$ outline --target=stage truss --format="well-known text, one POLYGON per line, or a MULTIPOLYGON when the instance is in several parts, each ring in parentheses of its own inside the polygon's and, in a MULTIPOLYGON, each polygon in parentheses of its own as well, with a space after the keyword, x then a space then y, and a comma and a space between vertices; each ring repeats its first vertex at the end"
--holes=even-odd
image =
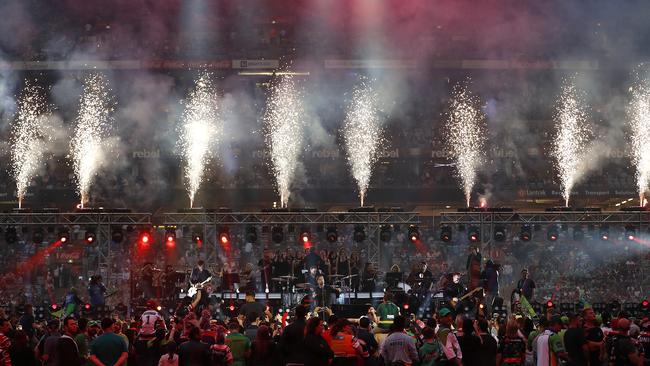
POLYGON ((217 232, 221 226, 257 226, 314 225, 332 226, 341 225, 363 226, 365 230, 368 260, 375 263, 381 268, 382 261, 381 244, 379 232, 380 228, 385 225, 398 225, 406 227, 420 224, 419 214, 415 212, 181 212, 177 213, 166 213, 162 215, 163 225, 174 226, 202 226, 204 240, 211 245, 217 245, 217 232))
POLYGON ((617 227, 623 228, 629 225, 634 226, 638 232, 646 232, 650 226, 650 212, 644 211, 617 211, 609 212, 587 211, 553 211, 549 212, 441 212, 440 217, 440 225, 455 228, 460 225, 477 227, 480 231, 482 243, 489 244, 493 239, 494 230, 496 226, 503 226, 510 230, 512 226, 539 225, 543 227, 554 224, 560 225, 564 224, 572 226, 589 226, 600 227, 606 225, 613 229, 617 227))
MULTIPOLYGON (((116 255, 114 246, 111 241, 113 230, 118 228, 125 232, 128 226, 135 229, 151 227, 152 222, 150 213, 132 213, 125 210, 121 212, 105 210, 89 210, 85 211, 63 213, 55 212, 37 212, 17 211, 9 213, 0 213, 0 227, 4 230, 9 227, 21 228, 25 227, 33 229, 40 227, 44 229, 52 228, 56 231, 63 227, 67 227, 71 230, 76 227, 85 230, 94 230, 97 243, 92 245, 93 250, 97 250, 98 264, 97 269, 85 267, 86 271, 91 271, 102 276, 107 287, 114 289, 122 278, 117 278, 115 272, 111 268, 116 255)), ((119 263, 123 260, 118 258, 119 263)))

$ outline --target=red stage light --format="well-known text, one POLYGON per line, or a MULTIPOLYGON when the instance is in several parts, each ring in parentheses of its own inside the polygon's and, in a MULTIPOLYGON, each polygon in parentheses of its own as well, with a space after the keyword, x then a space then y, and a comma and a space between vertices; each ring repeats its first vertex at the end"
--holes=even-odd
POLYGON ((403 306, 405 310, 408 310, 410 306, 408 305, 410 304, 404 304, 404 306, 403 306))
POLYGON ((51 306, 51 310, 54 311, 56 311, 58 309, 58 305, 56 304, 52 304, 51 306))
POLYGON ((67 241, 67 237, 61 237, 60 240, 63 244, 64 243, 67 241))
POLYGON ((228 236, 224 234, 223 233, 220 237, 220 240, 222 244, 228 244, 229 240, 228 236))
POLYGON ((90 304, 86 303, 84 306, 84 308, 86 311, 90 310, 91 306, 90 304))
POLYGON ((547 308, 551 308, 554 307, 554 303, 552 301, 548 301, 547 304, 547 308))
POLYGON ((235 306, 234 305, 230 305, 229 308, 230 311, 234 311, 235 310, 235 306))

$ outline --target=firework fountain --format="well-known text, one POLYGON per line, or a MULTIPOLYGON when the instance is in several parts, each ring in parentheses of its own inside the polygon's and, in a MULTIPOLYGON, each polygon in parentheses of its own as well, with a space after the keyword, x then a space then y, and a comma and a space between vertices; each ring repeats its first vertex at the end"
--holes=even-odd
POLYGON ((587 143, 589 139, 590 130, 587 121, 587 113, 583 96, 576 89, 574 82, 570 80, 566 80, 556 103, 556 111, 554 117, 556 129, 551 151, 554 158, 558 176, 561 184, 565 204, 568 208, 570 195, 573 188, 582 174, 581 163, 584 158, 587 143))
POLYGON ((21 208, 28 185, 43 164, 48 144, 51 140, 51 133, 47 129, 47 119, 51 113, 45 99, 45 91, 39 86, 28 80, 21 94, 18 103, 18 112, 12 128, 11 155, 12 168, 11 172, 16 182, 18 205, 21 208))
POLYGON ((80 107, 76 123, 76 127, 70 145, 76 179, 77 189, 81 199, 81 209, 88 202, 90 187, 102 163, 107 146, 106 141, 111 121, 111 113, 113 109, 113 105, 106 79, 100 74, 91 74, 84 82, 83 94, 80 99, 80 107))
POLYGON ((275 81, 271 91, 264 117, 266 142, 270 149, 272 170, 274 174, 278 191, 280 195, 280 200, 282 207, 287 207, 290 194, 290 190, 302 145, 303 135, 303 113, 301 97, 294 80, 289 76, 280 76, 280 79, 275 81))
POLYGON ((361 206, 363 206, 366 194, 372 174, 373 166, 376 161, 379 144, 382 140, 382 130, 377 107, 376 94, 367 80, 363 79, 352 92, 352 98, 347 110, 347 114, 343 130, 344 141, 347 152, 347 160, 353 177, 357 183, 361 206))
POLYGON ((212 147, 217 143, 221 133, 221 127, 218 103, 218 95, 210 73, 204 72, 195 80, 195 86, 188 96, 179 131, 179 148, 185 163, 184 174, 186 187, 190 202, 190 207, 193 207, 196 194, 205 175, 207 163, 212 156, 212 147))
POLYGON ((480 108, 480 101, 478 97, 472 94, 468 88, 469 81, 454 86, 447 119, 446 134, 449 149, 456 165, 456 172, 463 186, 467 206, 470 206, 471 193, 477 178, 477 169, 485 160, 484 154, 486 135, 485 117, 480 108))
POLYGON ((647 143, 647 135, 650 130, 650 88, 649 81, 636 75, 636 82, 630 89, 632 98, 629 106, 630 124, 630 134, 632 149, 632 160, 636 168, 637 185, 639 192, 640 202, 640 206, 644 206, 645 199, 644 194, 649 189, 650 175, 650 144, 647 143))

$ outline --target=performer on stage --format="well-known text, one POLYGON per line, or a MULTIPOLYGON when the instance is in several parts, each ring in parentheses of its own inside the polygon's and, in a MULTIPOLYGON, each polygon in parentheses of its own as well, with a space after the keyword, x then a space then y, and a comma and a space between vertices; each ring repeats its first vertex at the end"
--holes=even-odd
POLYGON ((377 276, 377 272, 375 267, 372 262, 368 262, 365 266, 362 277, 362 281, 361 292, 374 292, 376 283, 377 276))
POLYGON ((102 276, 98 275, 92 276, 88 287, 88 291, 90 303, 92 307, 101 306, 105 305, 105 299, 104 295, 107 291, 106 288, 102 282, 102 276))
POLYGON ((320 317, 323 317, 325 312, 331 311, 331 304, 335 302, 335 298, 340 294, 340 290, 337 289, 325 284, 325 280, 323 274, 318 274, 316 277, 316 286, 313 291, 312 298, 312 304, 311 311, 316 311, 320 317))
POLYGON ((309 271, 304 275, 304 283, 309 283, 311 286, 316 287, 317 285, 317 279, 319 275, 318 268, 314 265, 309 267, 309 271))
POLYGON ((466 269, 468 274, 469 282, 469 287, 468 285, 470 291, 475 288, 480 286, 481 270, 481 264, 482 258, 479 245, 475 245, 477 246, 472 247, 467 259, 466 269))
POLYGON ((167 301, 174 301, 177 296, 176 285, 178 278, 178 274, 171 265, 167 265, 162 275, 163 298, 167 301))
POLYGON ((142 292, 142 296, 144 300, 148 300, 153 299, 155 295, 153 283, 154 279, 154 268, 152 262, 145 263, 141 273, 141 283, 140 281, 142 292))
POLYGON ((419 266, 418 270, 410 273, 407 282, 411 286, 413 290, 421 294, 427 292, 431 286, 433 281, 433 277, 432 273, 428 270, 426 262, 422 261, 419 266))
POLYGON ((460 281, 461 274, 457 272, 452 274, 448 274, 448 280, 446 285, 443 291, 443 295, 446 301, 450 301, 456 298, 456 299, 462 297, 466 292, 465 288, 460 281))
POLYGON ((204 261, 200 259, 197 263, 197 265, 192 271, 190 278, 190 283, 194 285, 205 281, 210 277, 211 277, 211 273, 206 269, 204 267, 204 261))
MULTIPOLYGON (((200 259, 197 263, 197 267, 193 269, 190 277, 190 281, 191 285, 197 285, 202 283, 206 281, 211 277, 211 273, 206 269, 204 267, 204 261, 200 259)), ((200 301, 196 307, 196 311, 199 312, 204 308, 209 307, 209 296, 204 286, 200 290, 200 301)))

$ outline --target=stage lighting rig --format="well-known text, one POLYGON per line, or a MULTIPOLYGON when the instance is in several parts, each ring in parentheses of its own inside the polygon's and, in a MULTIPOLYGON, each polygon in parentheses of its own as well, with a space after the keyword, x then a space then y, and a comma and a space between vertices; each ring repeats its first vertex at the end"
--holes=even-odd
POLYGON ((124 235, 121 227, 112 227, 111 230, 111 240, 115 243, 121 243, 124 239, 124 235))
POLYGON ((96 240, 96 235, 93 229, 88 228, 85 232, 85 243, 89 245, 94 243, 96 240))
POLYGON ((495 225, 493 237, 496 242, 504 242, 506 238, 506 230, 505 226, 499 225, 497 225, 496 227, 495 225))
POLYGON ((475 243, 480 242, 481 239, 480 230, 478 227, 474 226, 470 226, 468 230, 468 239, 471 243, 475 243))
POLYGON ((609 231, 609 227, 605 225, 602 225, 600 229, 600 235, 599 235, 601 240, 605 241, 609 240, 610 236, 609 231))
POLYGON ((277 244, 280 244, 284 239, 284 235, 283 228, 280 226, 274 226, 272 229, 271 233, 272 241, 277 244))
POLYGON ((354 227, 353 240, 358 243, 362 242, 366 239, 366 235, 364 227, 362 225, 358 225, 354 227))
POLYGON ((326 237, 327 241, 331 243, 333 243, 337 241, 338 239, 338 235, 337 228, 334 226, 332 226, 327 228, 326 237))
POLYGON ((576 225, 573 229, 573 240, 576 241, 582 241, 584 238, 584 232, 581 226, 580 225, 576 225))
POLYGON ((418 226, 414 225, 410 225, 408 231, 408 236, 410 240, 412 243, 416 243, 419 242, 420 238, 420 234, 418 226))
POLYGON ((246 241, 250 243, 254 244, 256 243, 258 239, 257 230, 255 226, 247 226, 246 229, 246 241))
POLYGON ((632 225, 629 225, 625 227, 625 238, 630 241, 634 241, 636 237, 636 227, 632 225))
POLYGON ((69 241, 70 239, 69 229, 66 227, 64 227, 60 229, 58 233, 58 241, 62 243, 65 243, 69 241))
POLYGON ((446 242, 450 242, 452 239, 452 228, 449 226, 444 226, 441 228, 440 239, 441 241, 446 242))
POLYGON ((547 240, 552 242, 557 241, 559 237, 559 233, 556 225, 552 225, 548 227, 547 232, 547 240))
POLYGON ((9 244, 13 244, 17 242, 18 238, 17 231, 15 227, 7 227, 5 231, 5 241, 9 244))
POLYGON ((170 248, 175 247, 176 241, 176 228, 172 227, 169 227, 165 229, 165 240, 166 246, 170 248))
POLYGON ((311 234, 309 229, 307 228, 302 228, 300 234, 300 242, 304 245, 309 245, 309 244, 311 241, 311 234))
POLYGON ((44 233, 42 228, 37 228, 33 231, 32 235, 32 239, 35 244, 42 244, 42 243, 44 240, 44 233))
POLYGON ((222 245, 226 245, 230 244, 230 233, 228 227, 223 226, 219 230, 218 235, 219 243, 222 245))
POLYGON ((148 246, 152 244, 153 242, 153 238, 150 230, 148 229, 141 229, 139 233, 138 239, 138 243, 144 246, 148 246))
POLYGON ((532 229, 530 225, 523 225, 520 229, 519 237, 521 241, 526 242, 530 241, 532 238, 532 229))
POLYGON ((380 228, 380 240, 383 242, 388 242, 391 240, 392 234, 391 229, 389 225, 382 225, 380 228))

